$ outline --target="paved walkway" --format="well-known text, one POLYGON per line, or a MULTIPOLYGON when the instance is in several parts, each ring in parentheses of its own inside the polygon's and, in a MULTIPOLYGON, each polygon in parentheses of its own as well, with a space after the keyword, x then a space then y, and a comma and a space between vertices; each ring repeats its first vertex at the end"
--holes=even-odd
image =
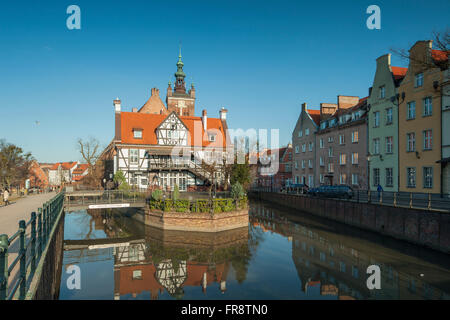
POLYGON ((44 203, 52 198, 56 195, 56 192, 47 193, 35 195, 29 195, 23 198, 12 200, 11 204, 7 206, 0 206, 0 234, 7 234, 10 238, 18 229, 18 224, 20 220, 28 221, 31 216, 31 212, 35 211, 37 213, 38 208, 42 206, 44 203))

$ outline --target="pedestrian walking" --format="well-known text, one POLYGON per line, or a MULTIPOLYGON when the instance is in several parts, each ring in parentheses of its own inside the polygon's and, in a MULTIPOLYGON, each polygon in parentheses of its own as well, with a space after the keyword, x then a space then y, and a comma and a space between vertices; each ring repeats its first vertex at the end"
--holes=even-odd
POLYGON ((3 200, 5 204, 5 206, 9 204, 9 193, 8 189, 5 189, 3 195, 3 200))

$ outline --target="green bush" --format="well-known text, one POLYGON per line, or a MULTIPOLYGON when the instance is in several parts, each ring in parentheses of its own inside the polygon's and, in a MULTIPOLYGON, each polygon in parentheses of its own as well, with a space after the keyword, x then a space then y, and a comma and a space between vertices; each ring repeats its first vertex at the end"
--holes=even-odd
POLYGON ((151 195, 151 199, 154 200, 161 200, 162 195, 162 191, 159 189, 157 189, 153 191, 151 195))
POLYGON ((231 190, 231 194, 232 198, 237 199, 241 199, 245 197, 245 191, 243 187, 239 182, 235 182, 232 186, 231 190))
POLYGON ((177 184, 176 184, 174 188, 173 194, 172 197, 174 201, 175 199, 175 201, 179 199, 179 188, 177 184))

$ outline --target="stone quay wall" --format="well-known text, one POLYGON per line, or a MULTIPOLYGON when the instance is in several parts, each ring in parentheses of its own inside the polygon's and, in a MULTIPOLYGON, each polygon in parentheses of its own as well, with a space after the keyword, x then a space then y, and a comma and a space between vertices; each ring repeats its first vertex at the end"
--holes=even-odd
POLYGON ((263 192, 252 192, 249 196, 256 199, 263 200, 321 217, 326 218, 359 228, 372 231, 440 251, 446 253, 450 253, 450 214, 419 209, 413 209, 400 207, 386 206, 368 203, 358 203, 350 201, 322 198, 316 198, 299 195, 263 192))
POLYGON ((248 209, 239 210, 230 212, 215 213, 212 215, 209 213, 190 213, 170 212, 152 211, 148 208, 145 208, 145 223, 146 225, 167 230, 191 231, 206 232, 218 232, 243 227, 247 227, 249 222, 248 213, 248 209))

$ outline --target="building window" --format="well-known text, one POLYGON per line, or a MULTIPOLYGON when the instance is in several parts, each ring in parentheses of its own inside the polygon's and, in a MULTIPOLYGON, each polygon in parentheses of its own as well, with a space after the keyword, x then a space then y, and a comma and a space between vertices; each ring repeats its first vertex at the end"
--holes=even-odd
POLYGON ((392 124, 393 120, 393 109, 391 108, 387 108, 386 111, 386 123, 387 125, 392 124))
POLYGON ((392 136, 390 137, 386 137, 386 141, 384 142, 386 142, 385 149, 386 153, 390 154, 391 153, 393 152, 393 138, 392 136))
POLYGON ((424 188, 433 188, 433 168, 431 167, 423 167, 423 174, 424 188))
POLYGON ((408 103, 407 104, 407 120, 415 119, 416 110, 415 109, 415 101, 413 101, 408 103))
POLYGON ((415 75, 415 87, 419 87, 423 86, 423 73, 419 73, 415 75))
POLYGON ((379 138, 375 138, 374 140, 373 138, 373 154, 375 154, 375 155, 380 153, 380 147, 379 149, 380 144, 380 140, 379 138))
POLYGON ((210 134, 209 137, 209 141, 212 142, 216 141, 216 135, 214 134, 210 134))
POLYGON ((320 166, 324 166, 324 160, 322 156, 320 156, 319 160, 320 166))
POLYGON ((305 131, 305 135, 308 136, 309 134, 309 128, 306 128, 305 131))
POLYGON ((427 97, 423 99, 423 116, 431 116, 432 114, 432 99, 431 97, 427 97))
POLYGON ((308 160, 308 164, 309 168, 313 168, 312 160, 310 160, 312 159, 308 160))
POLYGON ((324 142, 323 138, 320 138, 319 142, 320 144, 320 148, 324 148, 324 142))
POLYGON ((302 146, 302 152, 306 152, 306 144, 305 142, 302 146))
POLYGON ((407 133, 407 152, 411 152, 415 151, 415 133, 407 133))
POLYGON ((373 184, 374 186, 378 186, 380 183, 380 169, 378 168, 374 168, 373 171, 373 184))
POLYGON ((331 147, 329 147, 329 157, 333 157, 333 148, 331 147))
POLYGON ((313 187, 314 185, 314 177, 313 175, 309 175, 308 177, 309 181, 308 179, 308 185, 309 187, 313 187))
POLYGON ((385 86, 381 86, 380 88, 379 86, 379 98, 381 99, 385 98, 385 86))
POLYGON ((432 130, 426 130, 424 131, 423 132, 423 149, 426 150, 431 150, 432 148, 432 130))
POLYGON ((142 270, 133 270, 132 277, 133 280, 142 280, 142 270))
POLYGON ((319 176, 319 181, 320 183, 324 183, 324 176, 325 175, 321 174, 319 176))
POLYGON ((386 175, 385 180, 386 178, 385 185, 388 187, 392 187, 393 185, 393 168, 386 168, 385 171, 386 175))
POLYGON ((146 178, 141 178, 141 185, 147 186, 148 184, 148 179, 146 178))
POLYGON ((345 136, 344 135, 340 135, 339 137, 339 141, 340 145, 344 144, 345 142, 345 136))
POLYGON ((381 112, 376 112, 372 113, 374 114, 374 122, 373 126, 375 127, 379 127, 380 113, 381 112))
POLYGON ((134 129, 133 131, 133 135, 135 139, 142 139, 142 130, 138 129, 134 129))
POLYGON ((298 161, 295 161, 295 168, 298 169, 298 161))
POLYGON ((352 184, 354 185, 358 185, 358 174, 354 173, 352 175, 352 184))
POLYGON ((352 143, 357 143, 359 139, 358 131, 353 131, 352 134, 352 143))
POLYGON ((408 167, 410 168, 406 168, 407 172, 407 187, 411 188, 415 188, 416 186, 416 172, 415 167, 408 167))
POLYGON ((299 146, 295 146, 295 153, 299 153, 299 146))
POLYGON ((303 132, 301 129, 298 133, 298 137, 302 137, 303 136, 303 132))
POLYGON ((340 174, 340 184, 346 184, 346 174, 344 173, 342 174, 340 174))
POLYGON ((312 151, 313 149, 313 142, 309 142, 309 151, 312 151))
POLYGON ((129 150, 130 154, 130 164, 138 164, 139 160, 139 150, 137 149, 131 149, 129 150))
POLYGON ((334 139, 333 141, 333 137, 329 136, 331 137, 328 137, 328 143, 333 143, 334 139))
POLYGON ((340 154, 340 165, 345 165, 346 163, 346 154, 340 154))
POLYGON ((356 152, 352 153, 352 164, 358 164, 358 154, 359 153, 356 152))
POLYGON ((328 163, 328 171, 329 173, 333 173, 334 171, 334 164, 332 163, 328 163))
POLYGON ((305 166, 305 160, 302 160, 302 167, 304 170, 305 166))

